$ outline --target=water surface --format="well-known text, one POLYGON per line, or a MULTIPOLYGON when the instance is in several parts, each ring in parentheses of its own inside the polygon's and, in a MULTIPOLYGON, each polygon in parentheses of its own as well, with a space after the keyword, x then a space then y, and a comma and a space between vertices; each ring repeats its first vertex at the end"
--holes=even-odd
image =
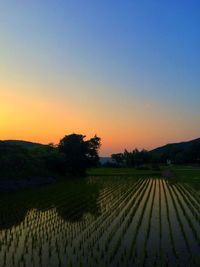
POLYGON ((188 183, 175 183, 162 179, 136 179, 132 177, 115 177, 92 177, 82 180, 68 181, 42 188, 11 194, 3 194, 0 198, 0 267, 25 266, 30 267, 47 266, 51 267, 64 266, 200 266, 200 207, 199 203, 200 197, 199 192, 188 183))

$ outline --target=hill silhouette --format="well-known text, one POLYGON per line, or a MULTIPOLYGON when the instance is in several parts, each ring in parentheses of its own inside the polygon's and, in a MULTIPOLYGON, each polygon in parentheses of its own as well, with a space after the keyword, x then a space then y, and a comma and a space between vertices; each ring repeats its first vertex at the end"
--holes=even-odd
POLYGON ((170 150, 171 150, 175 151, 174 150, 187 152, 188 151, 194 147, 195 146, 196 146, 200 145, 200 138, 198 138, 193 140, 187 141, 176 143, 171 143, 154 149, 149 152, 152 152, 157 154, 161 154, 166 153, 170 150))
MULTIPOLYGON (((168 153, 170 151, 181 151, 186 152, 193 148, 195 146, 199 146, 200 144, 200 138, 199 138, 188 141, 186 141, 175 143, 170 143, 156 148, 148 152, 151 152, 157 155, 160 155, 164 153, 168 153)), ((28 149, 42 148, 48 147, 48 145, 39 143, 21 140, 2 140, 2 142, 4 142, 8 144, 18 145, 28 149)), ((100 157, 100 161, 102 164, 112 161, 111 158, 112 157, 100 157)))
POLYGON ((0 141, 0 179, 5 180, 9 179, 12 180, 20 180, 24 184, 24 179, 32 180, 33 179, 46 177, 73 176, 82 177, 86 175, 86 169, 93 166, 97 166, 99 162, 99 157, 98 153, 101 139, 96 135, 88 140, 84 140, 86 136, 79 134, 73 134, 67 135, 62 138, 57 146, 50 144, 43 144, 20 140, 8 140, 0 141))
POLYGON ((27 141, 21 140, 1 140, 5 143, 12 145, 19 145, 25 148, 30 149, 38 148, 42 147, 46 147, 47 145, 39 143, 27 141))

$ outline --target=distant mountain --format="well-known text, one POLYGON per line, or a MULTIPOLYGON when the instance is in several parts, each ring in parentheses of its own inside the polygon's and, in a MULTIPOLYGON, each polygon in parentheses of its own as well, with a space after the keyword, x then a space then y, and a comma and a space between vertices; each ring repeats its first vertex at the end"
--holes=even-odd
POLYGON ((200 145, 200 138, 199 138, 197 139, 196 139, 189 141, 177 143, 173 143, 162 146, 152 150, 149 152, 152 152, 159 155, 164 153, 168 153, 170 151, 187 151, 191 149, 191 148, 195 146, 200 145))
POLYGON ((31 142, 27 141, 17 140, 1 140, 4 142, 11 145, 19 145, 24 147, 28 149, 33 149, 39 147, 46 146, 46 145, 38 143, 31 142))

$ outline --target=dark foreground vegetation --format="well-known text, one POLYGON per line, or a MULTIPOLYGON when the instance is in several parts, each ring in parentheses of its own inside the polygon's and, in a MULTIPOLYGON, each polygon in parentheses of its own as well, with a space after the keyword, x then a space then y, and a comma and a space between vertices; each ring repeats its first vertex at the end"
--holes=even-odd
POLYGON ((58 145, 47 145, 33 144, 24 142, 0 141, 0 179, 29 179, 33 177, 47 177, 52 176, 56 177, 69 175, 72 176, 85 176, 87 167, 95 166, 98 164, 99 158, 98 151, 100 147, 100 138, 96 136, 88 140, 85 140, 85 136, 76 134, 71 134, 63 138, 58 145))
POLYGON ((168 145, 150 151, 144 150, 139 151, 138 149, 131 151, 126 150, 122 153, 113 154, 110 161, 101 165, 99 161, 99 150, 101 143, 100 137, 95 136, 89 140, 85 140, 85 136, 80 134, 70 134, 61 139, 58 145, 49 144, 45 145, 21 141, 0 141, 0 191, 15 191, 22 188, 27 188, 52 183, 61 177, 82 177, 86 176, 88 168, 95 167, 99 167, 98 173, 105 176, 108 171, 112 176, 116 172, 123 175, 124 169, 126 174, 128 169, 131 175, 149 175, 150 177, 161 175, 167 164, 171 169, 163 176, 175 176, 175 172, 171 166, 199 166, 200 162, 200 138, 189 142, 168 145), (112 169, 109 171, 101 167, 112 167, 120 169, 115 171, 112 169))

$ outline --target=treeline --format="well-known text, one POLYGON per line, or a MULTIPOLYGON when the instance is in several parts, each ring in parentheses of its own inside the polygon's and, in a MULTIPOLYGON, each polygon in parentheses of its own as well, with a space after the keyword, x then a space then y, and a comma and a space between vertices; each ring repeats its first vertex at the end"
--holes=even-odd
POLYGON ((200 164, 200 144, 196 144, 186 149, 178 148, 171 146, 166 147, 161 151, 155 151, 157 150, 152 151, 133 149, 135 150, 128 152, 130 151, 125 150, 123 153, 119 153, 113 154, 111 156, 112 161, 106 164, 109 166, 113 166, 120 167, 120 166, 127 167, 131 167, 140 168, 151 165, 154 168, 158 168, 159 164, 200 164))
POLYGON ((185 148, 183 147, 169 146, 171 145, 166 146, 164 150, 160 152, 156 153, 155 151, 154 153, 159 161, 159 162, 164 163, 169 160, 173 163, 176 164, 200 164, 200 143, 197 143, 197 142, 185 148))
POLYGON ((29 178, 36 176, 57 176, 61 175, 80 176, 84 176, 88 167, 97 166, 99 162, 99 154, 98 154, 101 143, 99 137, 95 136, 89 140, 85 140, 85 136, 80 134, 70 134, 61 139, 58 145, 41 145, 30 147, 28 147, 3 141, 0 141, 0 178, 7 179, 29 178))
POLYGON ((148 168, 150 164, 152 168, 157 169, 159 168, 159 161, 157 157, 153 154, 148 151, 143 149, 143 150, 134 149, 133 151, 128 151, 125 149, 126 150, 122 153, 120 153, 112 154, 111 157, 112 161, 111 162, 107 164, 107 166, 118 167, 126 167, 143 168, 148 168))

